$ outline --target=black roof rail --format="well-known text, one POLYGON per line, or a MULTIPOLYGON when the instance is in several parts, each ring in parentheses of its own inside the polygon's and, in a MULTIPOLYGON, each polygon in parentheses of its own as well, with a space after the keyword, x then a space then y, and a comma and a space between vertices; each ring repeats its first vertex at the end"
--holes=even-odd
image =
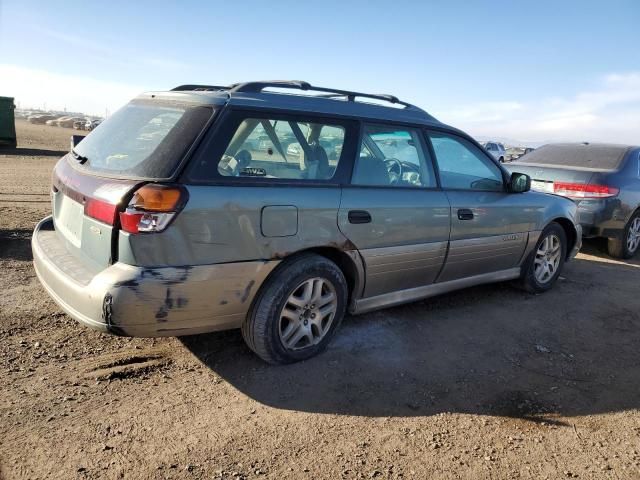
POLYGON ((226 86, 206 85, 184 84, 186 85, 181 85, 174 88, 170 91, 212 91, 227 90, 230 88, 226 86))
POLYGON ((425 111, 416 106, 400 100, 396 96, 385 94, 373 94, 323 87, 314 86, 307 82, 298 80, 274 80, 272 81, 257 81, 237 83, 227 86, 201 85, 183 85, 173 88, 172 91, 224 91, 230 93, 259 93, 268 88, 296 89, 297 90, 322 92, 325 94, 317 96, 323 98, 330 98, 345 97, 347 101, 355 102, 355 98, 366 98, 384 101, 394 104, 402 105, 403 107, 423 112, 425 111))
POLYGON ((382 94, 371 94, 360 92, 314 86, 307 82, 303 81, 292 81, 276 80, 274 81, 258 81, 235 84, 229 87, 229 92, 233 93, 238 92, 255 93, 259 93, 266 88, 287 88, 310 91, 324 92, 328 94, 320 96, 326 98, 344 97, 349 101, 355 101, 356 97, 373 99, 385 101, 394 104, 398 104, 408 108, 422 110, 409 103, 400 100, 396 97, 392 95, 382 94))

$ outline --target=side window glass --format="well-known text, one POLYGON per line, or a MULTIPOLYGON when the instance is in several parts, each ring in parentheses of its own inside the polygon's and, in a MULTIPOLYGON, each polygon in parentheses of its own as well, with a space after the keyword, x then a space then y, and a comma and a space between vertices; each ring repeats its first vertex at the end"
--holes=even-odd
POLYGON ((470 142, 457 136, 436 132, 430 132, 430 137, 439 170, 442 187, 452 189, 503 191, 503 180, 500 168, 491 161, 483 152, 470 142))
POLYGON ((414 187, 436 187, 435 177, 431 163, 427 158, 420 131, 401 127, 393 126, 365 125, 359 153, 355 166, 352 183, 358 185, 368 185, 414 187))
POLYGON ((341 126, 298 121, 249 118, 241 122, 231 140, 218 164, 218 172, 224 176, 309 180, 330 180, 334 175, 342 152, 345 136, 345 129, 341 126))

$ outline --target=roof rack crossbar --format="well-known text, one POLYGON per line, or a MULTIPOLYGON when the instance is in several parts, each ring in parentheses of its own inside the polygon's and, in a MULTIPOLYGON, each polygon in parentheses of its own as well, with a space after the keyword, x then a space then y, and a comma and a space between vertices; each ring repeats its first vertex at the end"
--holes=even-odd
POLYGON ((264 81, 240 83, 230 86, 229 92, 259 93, 266 88, 285 88, 297 89, 306 91, 308 90, 328 93, 320 96, 327 98, 342 97, 346 97, 348 101, 355 101, 355 97, 375 99, 385 101, 394 104, 398 104, 402 105, 406 108, 419 109, 419 108, 409 103, 400 100, 396 97, 392 95, 382 94, 371 94, 360 92, 313 86, 307 82, 303 81, 284 81, 278 80, 274 81, 264 81))

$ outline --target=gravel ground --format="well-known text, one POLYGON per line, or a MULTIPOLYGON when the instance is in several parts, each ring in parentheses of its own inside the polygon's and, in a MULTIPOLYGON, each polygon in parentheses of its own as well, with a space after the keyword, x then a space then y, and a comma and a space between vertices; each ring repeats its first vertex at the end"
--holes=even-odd
POLYGON ((51 168, 68 147, 71 130, 18 123, 19 147, 0 155, 0 479, 195 478, 349 479, 354 478, 501 478, 640 478, 640 294, 640 260, 621 262, 607 258, 600 242, 590 242, 568 267, 553 292, 533 297, 504 284, 473 288, 418 303, 346 319, 329 351, 314 359, 287 367, 268 367, 248 351, 237 331, 170 339, 126 339, 100 334, 82 327, 61 312, 36 281, 28 239, 35 223, 50 211, 48 194, 51 168))

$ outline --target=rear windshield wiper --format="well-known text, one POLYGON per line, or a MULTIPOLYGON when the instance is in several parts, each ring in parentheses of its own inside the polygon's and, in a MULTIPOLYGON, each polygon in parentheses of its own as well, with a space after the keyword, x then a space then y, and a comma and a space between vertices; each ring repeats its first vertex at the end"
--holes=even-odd
POLYGON ((73 149, 72 148, 71 153, 76 160, 81 164, 86 163, 84 162, 88 161, 88 157, 80 155, 73 149))

